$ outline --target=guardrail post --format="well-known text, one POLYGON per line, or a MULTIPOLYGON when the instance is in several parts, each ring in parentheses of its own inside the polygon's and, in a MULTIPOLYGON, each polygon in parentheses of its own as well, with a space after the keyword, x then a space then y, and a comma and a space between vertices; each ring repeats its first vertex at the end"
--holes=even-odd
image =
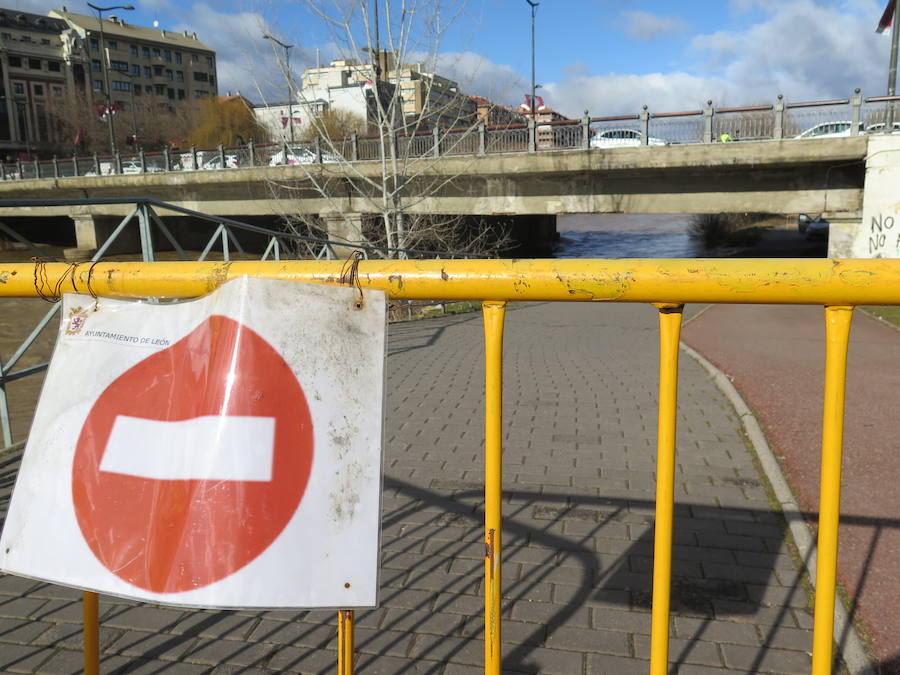
POLYGON ((190 148, 191 164, 191 170, 195 170, 199 169, 197 155, 197 151, 193 144, 190 148))
POLYGON ((255 144, 252 138, 250 138, 247 145, 248 149, 249 161, 249 166, 254 168, 256 164, 255 149, 255 144))
POLYGON ((39 161, 36 157, 33 161, 35 170, 35 177, 37 178, 41 178, 40 165, 39 161))
POLYGON ((77 154, 73 154, 72 158, 73 168, 73 176, 77 177, 79 176, 79 172, 78 159, 77 154))
POLYGON ((528 152, 536 152, 537 149, 536 128, 534 117, 533 116, 528 119, 528 145, 529 143, 528 152))
POLYGON ((314 145, 315 159, 316 163, 321 164, 323 163, 323 158, 321 144, 321 137, 316 136, 314 140, 314 145))
POLYGON ((146 173, 147 170, 145 154, 142 148, 139 151, 139 158, 141 173, 146 173))
POLYGON ((164 170, 167 172, 171 171, 171 160, 169 148, 168 146, 165 146, 163 150, 164 164, 164 170))
POLYGON ((60 176, 59 169, 59 165, 57 156, 54 154, 52 159, 54 174, 54 178, 59 178, 60 176))
POLYGON ((649 143, 649 123, 650 115, 648 111, 648 105, 644 104, 640 114, 641 138, 640 142, 642 146, 647 146, 649 143))
POLYGON ((96 152, 93 155, 94 168, 95 174, 99 176, 101 172, 100 171, 100 165, 99 158, 96 152))
POLYGON ((433 156, 438 157, 440 156, 440 140, 438 127, 434 126, 432 130, 432 143, 433 141, 432 150, 433 156))
POLYGON ((589 149, 590 145, 590 122, 591 122, 588 110, 585 110, 582 120, 582 130, 581 149, 589 149))
MULTIPOLYGON (((860 88, 855 88, 853 97, 851 98, 852 114, 852 120, 850 134, 851 136, 855 136, 859 135, 859 130, 861 114, 862 97, 860 95, 860 88)), ((890 134, 890 130, 886 125, 885 131, 890 134)))
POLYGON ((221 166, 222 170, 223 169, 227 168, 226 164, 225 153, 223 144, 220 143, 217 148, 221 166))
POLYGON ((121 155, 117 150, 115 156, 115 169, 117 174, 121 175, 123 172, 122 168, 121 155))
POLYGON ((712 100, 708 100, 707 105, 704 111, 705 122, 704 133, 704 143, 713 143, 713 119, 714 111, 712 105, 712 100))
POLYGON ((785 105, 783 94, 778 94, 774 109, 774 121, 773 138, 776 140, 782 140, 784 136, 784 127, 785 105))
POLYGON ((359 161, 359 154, 358 135, 356 131, 351 134, 351 161, 359 161))
POLYGON ((479 144, 478 154, 482 156, 486 154, 486 150, 487 142, 486 136, 487 130, 484 121, 481 121, 478 128, 479 144))
POLYGON ((0 177, 3 181, 7 180, 6 167, 5 162, 4 164, 1 160, 0 163, 0 177))

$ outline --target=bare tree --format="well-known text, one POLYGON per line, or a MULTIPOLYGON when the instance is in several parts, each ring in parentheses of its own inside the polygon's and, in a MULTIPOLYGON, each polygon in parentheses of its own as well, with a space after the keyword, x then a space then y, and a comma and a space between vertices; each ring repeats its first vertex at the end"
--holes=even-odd
MULTIPOLYGON (((450 215, 423 214, 424 202, 452 185, 461 173, 450 176, 431 170, 444 154, 475 157, 478 147, 476 104, 460 90, 459 84, 439 75, 442 38, 463 9, 464 2, 434 0, 297 0, 327 31, 342 58, 330 66, 306 70, 298 90, 301 109, 308 112, 327 106, 337 109, 336 91, 346 98, 355 96, 367 130, 365 136, 348 138, 348 124, 335 124, 335 114, 310 113, 306 137, 317 139, 315 151, 321 167, 297 161, 304 178, 300 181, 277 181, 273 187, 280 193, 293 190, 299 195, 311 189, 337 215, 349 200, 370 216, 353 226, 371 243, 395 249, 422 248, 463 250, 479 255, 502 248, 508 241, 507 235, 473 223, 473 219, 450 215), (357 163, 354 158, 373 161, 357 163)), ((292 226, 316 233, 324 227, 317 217, 289 217, 292 226)))

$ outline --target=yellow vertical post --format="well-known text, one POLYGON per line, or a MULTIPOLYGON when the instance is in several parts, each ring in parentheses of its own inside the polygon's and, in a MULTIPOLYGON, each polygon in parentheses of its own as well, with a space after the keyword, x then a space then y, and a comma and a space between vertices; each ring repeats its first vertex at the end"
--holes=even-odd
POLYGON ((83 662, 85 675, 99 675, 99 598, 97 593, 87 591, 83 593, 83 662))
POLYGON ((354 665, 353 661, 354 653, 354 630, 355 614, 354 610, 339 610, 338 615, 338 675, 352 675, 354 671, 354 665))
POLYGON ((485 348, 485 639, 484 670, 486 675, 501 675, 501 619, 502 597, 501 591, 502 457, 502 367, 505 302, 485 301, 483 305, 485 348))
POLYGON ((845 306, 827 306, 825 310, 826 336, 825 375, 823 407, 821 471, 814 622, 812 668, 812 675, 829 675, 832 671, 834 620, 842 459, 842 443, 848 342, 853 308, 845 306))
POLYGON ((660 342, 656 500, 655 513, 650 670, 651 675, 666 675, 668 668, 669 622, 672 564, 672 548, 674 513, 674 487, 675 479, 677 388, 679 344, 683 305, 656 305, 659 310, 660 342))

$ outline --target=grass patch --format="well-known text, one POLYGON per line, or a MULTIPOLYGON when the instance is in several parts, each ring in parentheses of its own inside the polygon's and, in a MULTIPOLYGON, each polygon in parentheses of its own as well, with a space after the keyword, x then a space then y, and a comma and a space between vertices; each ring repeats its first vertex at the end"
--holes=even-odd
POLYGON ((861 306, 860 309, 878 318, 899 328, 900 328, 900 306, 861 306))

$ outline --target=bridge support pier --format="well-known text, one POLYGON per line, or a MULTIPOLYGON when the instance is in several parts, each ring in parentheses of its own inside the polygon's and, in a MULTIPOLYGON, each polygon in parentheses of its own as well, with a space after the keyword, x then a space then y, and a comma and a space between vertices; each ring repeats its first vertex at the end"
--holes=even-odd
POLYGON ((358 213, 343 213, 332 212, 321 214, 328 240, 346 242, 352 246, 333 246, 335 255, 340 258, 348 257, 355 249, 351 244, 360 244, 364 242, 363 229, 363 215, 358 213))
MULTIPOLYGON (((121 217, 115 216, 101 216, 88 213, 80 213, 74 212, 69 217, 73 222, 75 231, 76 247, 65 250, 64 254, 67 259, 74 260, 84 260, 92 256, 95 251, 102 245, 121 221, 121 217)), ((107 253, 119 253, 140 251, 140 239, 136 219, 134 225, 127 227, 118 237, 107 253)))

